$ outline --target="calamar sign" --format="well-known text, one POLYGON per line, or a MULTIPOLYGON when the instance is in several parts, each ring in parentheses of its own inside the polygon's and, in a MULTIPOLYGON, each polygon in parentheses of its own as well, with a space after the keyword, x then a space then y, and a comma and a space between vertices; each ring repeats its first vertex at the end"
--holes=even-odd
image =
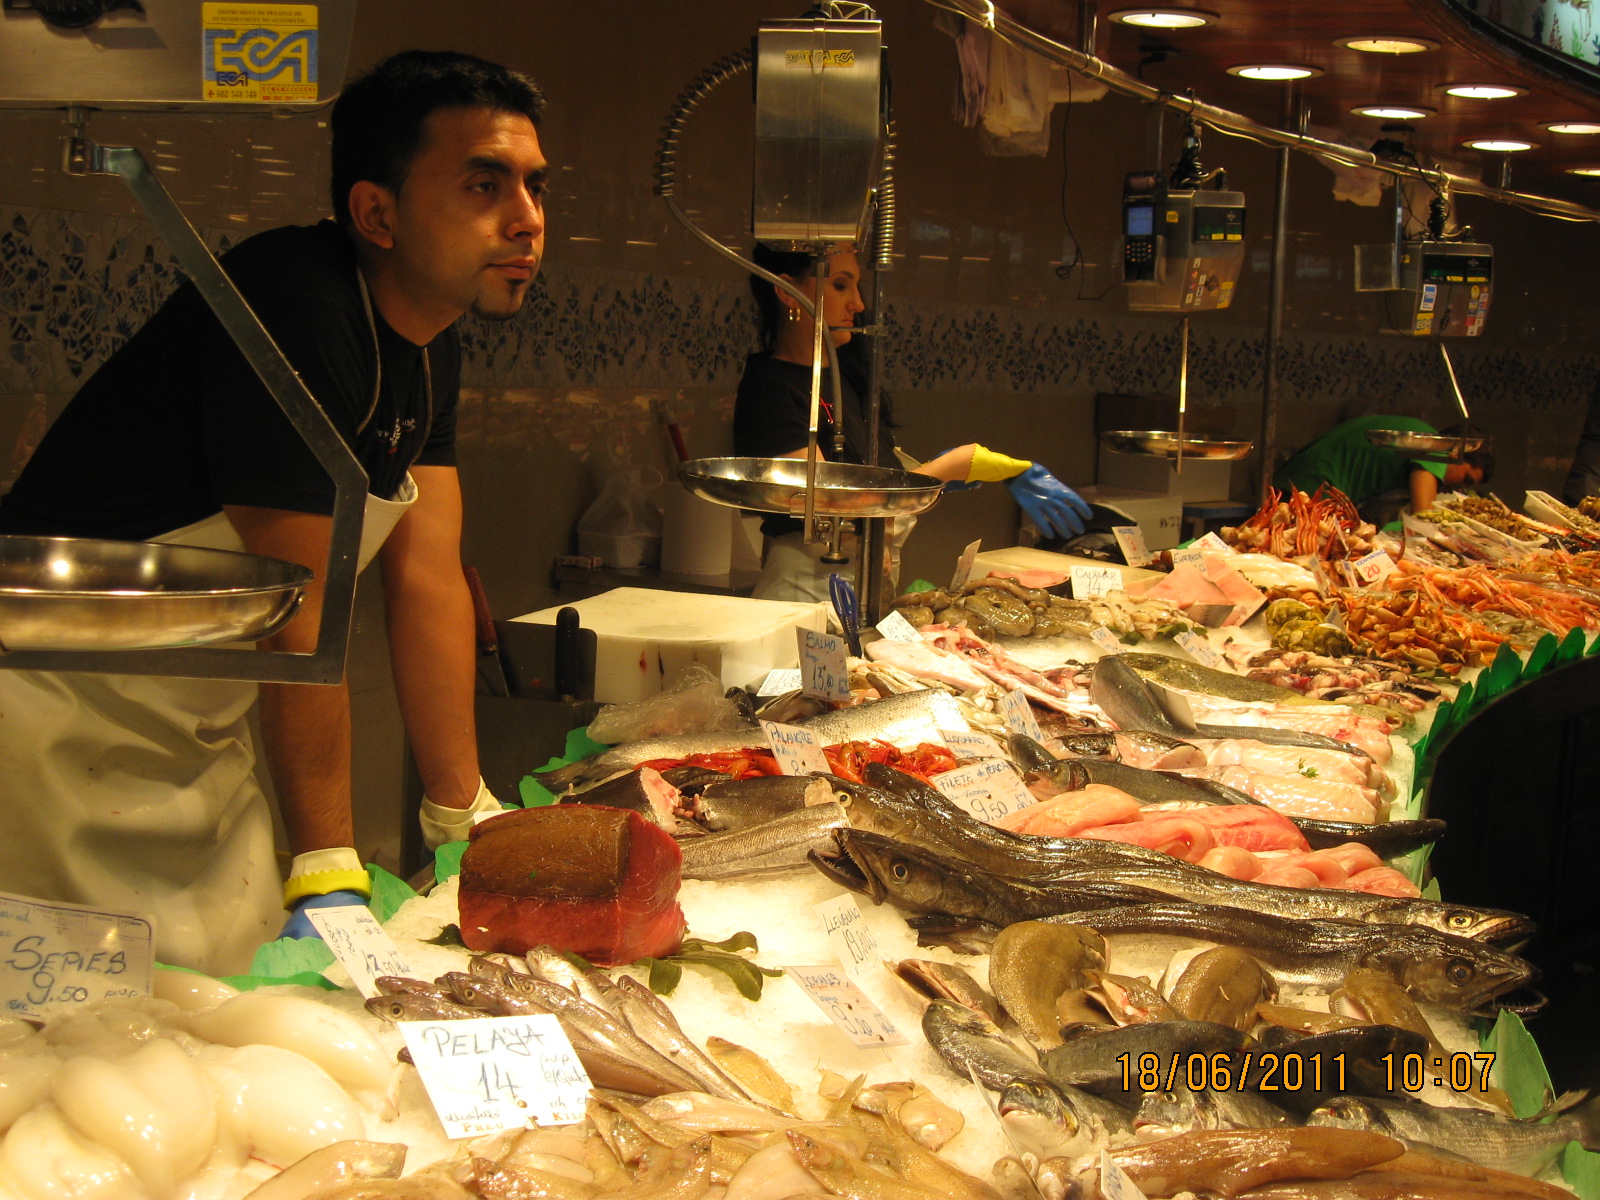
POLYGON ((208 3, 202 4, 203 54, 203 99, 210 101, 264 104, 316 101, 318 97, 318 10, 316 5, 293 5, 208 3))

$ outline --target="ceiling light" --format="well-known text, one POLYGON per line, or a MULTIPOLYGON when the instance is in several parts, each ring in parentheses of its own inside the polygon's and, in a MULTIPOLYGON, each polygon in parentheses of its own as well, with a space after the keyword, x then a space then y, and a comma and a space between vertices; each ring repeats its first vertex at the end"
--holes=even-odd
POLYGON ((1600 177, 1600 166, 1586 166, 1582 167, 1567 168, 1567 173, 1587 177, 1600 177))
POLYGON ((1421 107, 1393 105, 1374 105, 1360 107, 1350 110, 1356 114, 1385 119, 1402 120, 1420 120, 1436 114, 1435 110, 1421 107))
POLYGON ((1142 27, 1169 29, 1183 29, 1203 26, 1221 19, 1214 13, 1191 9, 1131 9, 1110 13, 1110 19, 1117 22, 1142 27))
POLYGON ((1575 135, 1591 135, 1600 134, 1600 123, 1577 121, 1548 123, 1543 127, 1553 133, 1575 135))
POLYGON ((1321 69, 1313 67, 1283 64, 1253 64, 1227 68, 1230 74, 1257 80, 1280 81, 1301 79, 1324 74, 1321 69))
POLYGON ((1450 95, 1467 98, 1488 99, 1509 98, 1525 94, 1525 89, 1509 85, 1489 84, 1459 84, 1446 86, 1444 90, 1450 95))
POLYGON ((1407 54, 1439 49, 1438 43, 1419 38, 1403 37, 1367 36, 1340 40, 1335 44, 1348 49, 1367 53, 1384 54, 1407 54))
POLYGON ((1536 148, 1536 144, 1524 141, 1508 139, 1477 139, 1462 142, 1464 147, 1493 152, 1517 152, 1529 150, 1536 148))

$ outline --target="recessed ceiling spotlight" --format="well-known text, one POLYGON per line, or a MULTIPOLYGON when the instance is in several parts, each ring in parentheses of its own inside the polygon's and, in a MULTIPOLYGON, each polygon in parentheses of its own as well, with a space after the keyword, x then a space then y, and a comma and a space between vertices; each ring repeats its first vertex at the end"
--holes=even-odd
POLYGON ((1575 135, 1593 135, 1600 134, 1600 123, 1577 121, 1547 123, 1543 127, 1552 133, 1575 135))
POLYGON ((1457 84, 1445 86, 1444 90, 1450 95, 1464 98, 1491 99, 1509 98, 1525 94, 1526 89, 1509 85, 1491 84, 1457 84))
POLYGON ((1109 19, 1117 22, 1142 27, 1168 29, 1182 29, 1200 27, 1220 20, 1219 14, 1193 9, 1131 9, 1112 12, 1109 19))
POLYGON ((1389 105, 1373 105, 1354 108, 1351 111, 1357 114, 1378 118, 1400 120, 1420 120, 1437 114, 1435 109, 1413 106, 1389 105))
POLYGON ((1280 81, 1300 79, 1322 75, 1323 71, 1319 68, 1298 65, 1280 64, 1253 64, 1226 68, 1228 73, 1247 78, 1259 80, 1280 81))
POLYGON ((1600 166, 1585 166, 1581 167, 1568 168, 1567 173, 1585 177, 1600 177, 1600 166))
POLYGON ((1536 148, 1536 144, 1524 141, 1511 139, 1476 139, 1461 142, 1464 147, 1493 152, 1518 152, 1530 150, 1536 148))
POLYGON ((1335 44, 1348 49, 1361 52, 1379 54, 1409 54, 1439 49, 1439 44, 1425 39, 1409 37, 1365 36, 1338 40, 1335 44))

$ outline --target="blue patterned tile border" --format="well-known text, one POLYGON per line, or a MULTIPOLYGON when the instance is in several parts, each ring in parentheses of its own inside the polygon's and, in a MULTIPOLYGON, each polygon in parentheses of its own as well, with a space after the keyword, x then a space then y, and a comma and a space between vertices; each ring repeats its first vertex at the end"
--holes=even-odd
MULTIPOLYGON (((742 282, 555 266, 542 273, 521 315, 507 322, 463 321, 464 383, 476 388, 613 389, 733 388, 755 335, 753 307, 742 282)), ((181 277, 169 253, 145 221, 0 205, 0 394, 69 393, 151 314, 181 277)), ((1174 391, 1178 334, 1171 318, 966 305, 954 302, 892 298, 885 310, 887 383, 891 389, 1020 394, 1174 391)), ((1282 398, 1359 405, 1368 410, 1415 411, 1436 406, 1442 383, 1431 347, 1397 338, 1288 335, 1280 351, 1282 398)), ((1463 387, 1476 406, 1511 411, 1551 411, 1583 404, 1600 363, 1595 356, 1487 348, 1468 342, 1455 353, 1463 387)), ((1262 337, 1196 325, 1191 347, 1191 388, 1197 397, 1220 402, 1243 402, 1261 389, 1262 337)), ((227 248, 229 234, 208 231, 213 249, 227 248)))

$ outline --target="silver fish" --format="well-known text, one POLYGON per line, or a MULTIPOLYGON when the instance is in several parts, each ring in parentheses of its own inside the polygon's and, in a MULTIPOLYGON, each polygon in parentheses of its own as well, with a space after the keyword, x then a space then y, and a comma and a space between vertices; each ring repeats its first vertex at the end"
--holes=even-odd
POLYGON ((1079 1089, 1045 1084, 1032 1080, 1017 1080, 1002 1090, 998 1104, 1001 1121, 1014 1145, 1043 1159, 1060 1156, 1078 1157, 1097 1146, 1104 1146, 1111 1138, 1132 1132, 1131 1115, 1117 1106, 1079 1089))
POLYGON ((798 810, 750 828, 679 842, 683 857, 681 874, 684 879, 721 880, 806 870, 808 852, 832 847, 832 831, 846 824, 845 810, 835 801, 798 810))
MULTIPOLYGON (((1600 1150, 1600 1098, 1593 1099, 1547 1123, 1511 1118, 1477 1109, 1439 1107, 1413 1101, 1343 1096, 1334 1098, 1312 1112, 1305 1123, 1309 1126, 1367 1130, 1461 1155, 1485 1167, 1534 1176, 1554 1161, 1569 1141, 1577 1141, 1589 1150, 1600 1150)), ((1433 1064, 1428 1070, 1437 1074, 1440 1068, 1433 1064)))
POLYGON ((618 993, 616 1010, 634 1033, 702 1083, 702 1091, 722 1098, 765 1107, 764 1103, 747 1092, 731 1078, 684 1033, 670 1009, 647 987, 628 975, 623 975, 617 982, 618 993))
POLYGON ((414 993, 396 993, 377 996, 364 1001, 364 1006, 370 1014, 392 1022, 449 1020, 482 1018, 485 1014, 482 1010, 455 1003, 447 999, 414 993))
POLYGON ((922 1030, 931 1047, 962 1079, 974 1075, 984 1086, 1001 1091, 1012 1083, 1025 1080, 1052 1086, 1048 1077, 1030 1057, 1014 1045, 992 1021, 954 1001, 937 999, 930 1002, 922 1017, 922 1030))
POLYGON ((1197 1090, 1181 1087, 1171 1091, 1154 1091, 1146 1094, 1134 1118, 1135 1132, 1163 1137, 1194 1130, 1217 1130, 1287 1126, 1296 1123, 1290 1115, 1252 1091, 1233 1089, 1220 1090, 1212 1088, 1197 1090))
POLYGON ((707 786, 694 802, 693 813, 695 821, 715 833, 749 828, 813 805, 832 800, 832 791, 825 779, 787 776, 762 776, 745 780, 732 780, 707 786))

